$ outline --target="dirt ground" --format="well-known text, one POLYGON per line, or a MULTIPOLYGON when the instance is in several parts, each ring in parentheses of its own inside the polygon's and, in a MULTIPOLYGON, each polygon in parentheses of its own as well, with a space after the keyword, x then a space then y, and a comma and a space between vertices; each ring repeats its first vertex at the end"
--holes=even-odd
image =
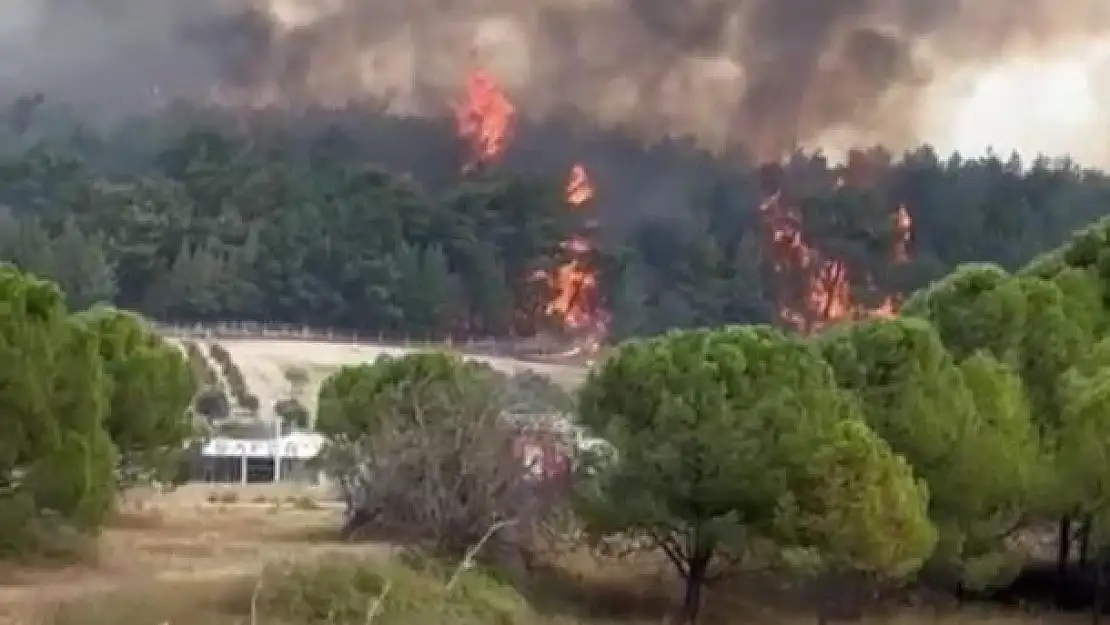
MULTIPOLYGON (((142 492, 129 498, 83 564, 63 567, 33 568, 0 565, 0 625, 258 625, 254 608, 264 568, 272 564, 336 559, 341 553, 386 561, 397 549, 386 544, 347 544, 336 539, 343 507, 310 489, 265 487, 215 490, 198 484, 165 496, 142 492)), ((660 611, 670 599, 643 592, 655 583, 633 583, 625 566, 618 563, 600 569, 585 559, 563 576, 568 592, 556 592, 564 601, 537 619, 512 620, 512 625, 658 625, 660 611)), ((959 613, 904 612, 866 619, 869 625, 940 625, 1068 625, 1089 622, 1087 615, 1035 615, 986 609, 959 613)), ((712 623, 750 623, 758 625, 806 625, 817 622, 810 617, 784 617, 781 613, 732 607, 732 601, 716 610, 712 623)))
POLYGON ((292 560, 305 560, 339 552, 388 556, 392 548, 382 545, 341 543, 336 539, 343 509, 338 503, 313 499, 299 489, 297 493, 250 488, 245 492, 190 487, 171 495, 131 497, 109 524, 97 545, 91 547, 86 563, 61 567, 17 567, 0 565, 0 623, 40 623, 58 620, 51 613, 66 604, 73 604, 95 596, 107 596, 149 588, 154 595, 159 587, 173 588, 184 595, 201 587, 206 595, 225 586, 230 589, 245 579, 258 576, 266 565, 292 560))

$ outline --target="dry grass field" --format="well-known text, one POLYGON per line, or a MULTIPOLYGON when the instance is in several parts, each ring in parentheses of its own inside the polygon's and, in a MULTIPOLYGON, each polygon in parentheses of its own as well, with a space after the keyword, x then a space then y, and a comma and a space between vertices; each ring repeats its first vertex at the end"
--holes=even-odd
MULTIPOLYGON (((663 623, 678 590, 667 569, 656 564, 602 561, 587 555, 567 557, 521 591, 476 571, 464 572, 448 590, 453 569, 414 569, 400 564, 400 549, 384 544, 339 542, 335 537, 342 510, 302 492, 220 491, 192 488, 168 495, 155 495, 129 499, 96 544, 82 552, 81 563, 62 566, 0 565, 0 623, 41 625, 294 625, 356 623, 360 625, 641 625, 663 623)), ((870 624, 1064 625, 1089 622, 1085 616, 1034 616, 985 608, 974 612, 905 611, 865 619, 870 624)), ((815 623, 814 616, 758 606, 743 587, 715 590, 707 607, 706 623, 739 624, 815 623)))

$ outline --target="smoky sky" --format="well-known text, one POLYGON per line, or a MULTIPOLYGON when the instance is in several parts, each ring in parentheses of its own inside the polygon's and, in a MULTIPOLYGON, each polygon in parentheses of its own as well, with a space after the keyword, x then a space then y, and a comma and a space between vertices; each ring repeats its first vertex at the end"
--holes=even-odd
POLYGON ((0 7, 0 87, 12 94, 41 91, 100 118, 142 109, 178 97, 241 106, 339 104, 370 97, 397 114, 433 115, 444 113, 468 68, 485 67, 500 78, 521 114, 540 118, 561 110, 580 110, 601 125, 624 127, 648 136, 693 135, 709 147, 741 142, 765 155, 812 142, 831 129, 856 128, 870 137, 898 142, 920 140, 914 122, 925 91, 950 72, 999 62, 1013 55, 1036 55, 1110 35, 1110 2, 1103 0, 141 0, 23 0, 0 7))

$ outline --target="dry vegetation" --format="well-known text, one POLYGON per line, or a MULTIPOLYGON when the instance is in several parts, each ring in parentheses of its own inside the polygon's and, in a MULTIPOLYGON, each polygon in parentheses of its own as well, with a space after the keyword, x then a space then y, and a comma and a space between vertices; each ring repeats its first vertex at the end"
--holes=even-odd
MULTIPOLYGON (((351 623, 385 625, 578 625, 652 624, 663 622, 680 590, 667 566, 656 560, 601 560, 585 553, 560 556, 559 561, 535 568, 532 579, 517 588, 488 573, 419 561, 404 551, 378 543, 353 544, 336 541, 341 511, 324 500, 308 506, 308 494, 220 491, 219 496, 197 490, 131 501, 113 519, 97 544, 84 546, 81 564, 62 566, 6 566, 0 570, 0 622, 45 625, 194 625, 351 623)), ((735 588, 717 589, 706 608, 705 623, 812 623, 813 616, 760 606, 752 599, 759 591, 743 582, 734 582, 735 588)), ((984 625, 1085 622, 1086 617, 1038 616, 984 609, 980 612, 903 611, 865 619, 872 623, 973 623, 984 625)))

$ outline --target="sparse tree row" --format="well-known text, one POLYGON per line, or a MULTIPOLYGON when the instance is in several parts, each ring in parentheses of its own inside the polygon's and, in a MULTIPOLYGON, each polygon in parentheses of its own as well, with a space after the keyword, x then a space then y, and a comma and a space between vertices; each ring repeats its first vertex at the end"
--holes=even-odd
MULTIPOLYGON (((1110 223, 1107 219, 1013 274, 995 265, 967 264, 912 296, 901 317, 838 325, 812 337, 797 336, 763 325, 684 330, 624 343, 592 374, 577 398, 577 420, 607 453, 581 454, 573 484, 574 515, 586 534, 662 551, 686 582, 685 616, 694 620, 704 588, 739 567, 783 571, 824 584, 832 600, 853 587, 912 583, 957 592, 1004 586, 1037 554, 1027 538, 1061 532, 1059 567, 1105 562, 1110 534, 1110 223)), ((481 367, 440 354, 389 359, 336 373, 321 390, 319 428, 333 440, 333 469, 345 479, 358 524, 392 523, 422 529, 441 545, 452 537, 470 544, 499 519, 535 522, 560 506, 510 488, 524 478, 520 463, 493 462, 513 427, 490 415, 505 411, 502 387, 481 367)), ((516 543, 533 533, 513 533, 516 543)))
POLYGON ((231 395, 237 405, 250 413, 257 413, 260 406, 258 397, 252 394, 247 386, 241 370, 231 357, 230 353, 220 345, 214 343, 209 347, 212 360, 220 366, 227 381, 231 395))
POLYGON ((53 283, 37 279, 5 264, 0 269, 0 429, 0 556, 48 552, 59 547, 59 529, 97 530, 121 489, 140 482, 168 479, 176 467, 176 457, 193 428, 189 408, 197 385, 184 354, 149 331, 145 323, 130 313, 100 307, 73 314, 67 310, 61 290, 53 283))
POLYGON ((399 119, 358 110, 259 115, 245 119, 217 111, 179 107, 99 133, 84 129, 46 102, 29 122, 0 134, 0 257, 59 282, 73 308, 105 300, 156 319, 278 321, 418 337, 527 335, 545 328, 541 307, 548 294, 531 276, 556 264, 567 235, 581 230, 583 213, 598 218, 602 292, 612 311, 614 337, 655 334, 674 328, 770 322, 785 285, 767 266, 759 207, 770 186, 783 189, 802 219, 804 240, 845 262, 860 300, 874 294, 910 293, 968 260, 989 260, 1013 271, 1041 251, 1057 246, 1075 229, 1104 214, 1110 204, 1110 181, 1067 161, 942 157, 926 147, 901 156, 873 150, 856 169, 834 166, 819 156, 797 155, 775 176, 766 176, 739 150, 714 156, 678 140, 646 146, 622 135, 559 121, 520 126, 502 166, 461 175, 462 151, 448 120, 399 119), (583 159, 597 190, 594 209, 579 214, 566 209, 561 188, 572 157, 583 159), (891 215, 898 205, 906 206, 914 221, 908 263, 890 266, 891 215))

